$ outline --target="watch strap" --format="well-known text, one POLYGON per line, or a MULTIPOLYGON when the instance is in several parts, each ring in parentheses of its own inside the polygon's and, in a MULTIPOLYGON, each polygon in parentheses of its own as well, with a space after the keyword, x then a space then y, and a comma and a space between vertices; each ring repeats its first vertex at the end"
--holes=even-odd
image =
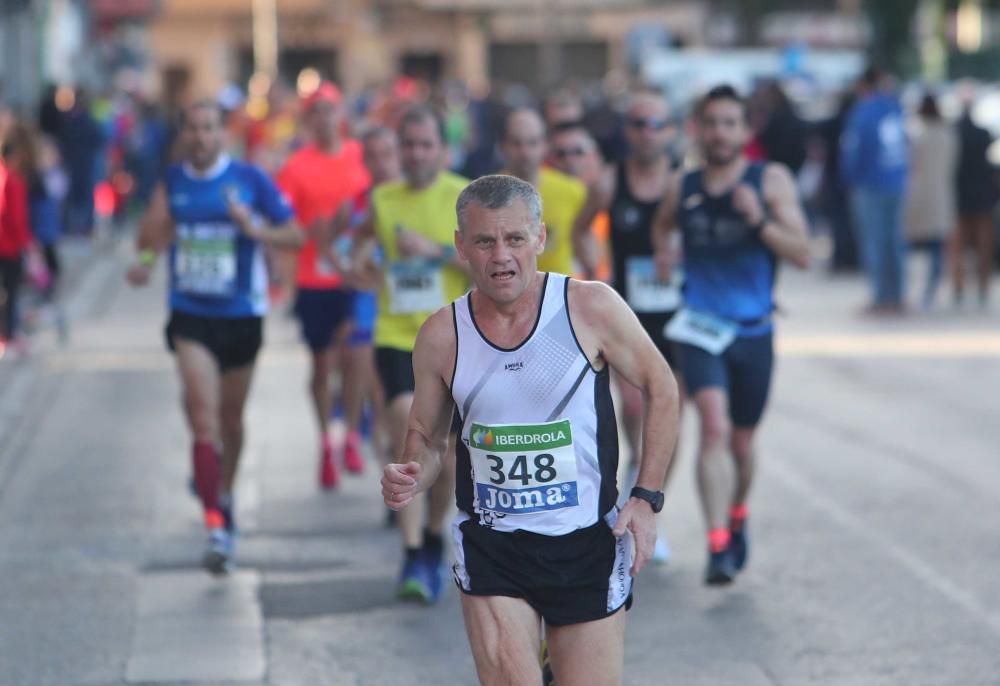
POLYGON ((663 506, 664 494, 660 491, 653 491, 636 486, 631 489, 630 496, 644 500, 650 504, 654 512, 659 512, 663 506))

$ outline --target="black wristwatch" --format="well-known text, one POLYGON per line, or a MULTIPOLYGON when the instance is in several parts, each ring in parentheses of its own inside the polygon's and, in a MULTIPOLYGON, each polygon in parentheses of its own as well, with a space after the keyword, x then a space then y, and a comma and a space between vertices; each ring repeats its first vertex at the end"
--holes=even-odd
POLYGON ((664 493, 660 491, 653 491, 639 487, 634 487, 630 493, 630 497, 641 499, 649 503, 654 513, 658 513, 662 510, 664 503, 664 493))

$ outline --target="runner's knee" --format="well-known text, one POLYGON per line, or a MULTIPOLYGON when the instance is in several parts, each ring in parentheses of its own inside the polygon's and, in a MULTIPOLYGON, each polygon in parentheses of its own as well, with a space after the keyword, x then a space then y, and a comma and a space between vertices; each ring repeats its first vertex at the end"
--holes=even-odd
POLYGON ((223 413, 221 421, 221 431, 226 436, 237 436, 242 435, 244 428, 243 424, 242 413, 233 411, 223 413))
POLYGON ((497 640, 485 642, 477 653, 477 669, 484 684, 506 684, 539 683, 541 675, 536 653, 524 649, 522 637, 507 635, 502 629, 497 640))
POLYGON ((320 363, 314 363, 310 379, 310 388, 314 393, 321 392, 325 392, 328 387, 329 372, 329 368, 326 364, 320 363))
POLYGON ((202 441, 214 441, 218 439, 219 419, 217 415, 217 407, 196 390, 187 387, 183 392, 182 400, 195 440, 202 441))
POLYGON ((741 460, 751 458, 753 451, 753 439, 754 435, 753 430, 745 429, 735 429, 732 434, 731 445, 731 449, 734 457, 741 460))
POLYGON ((733 434, 731 422, 724 413, 705 413, 702 418, 701 433, 702 444, 707 448, 712 449, 717 449, 721 447, 727 447, 731 440, 733 434))
POLYGON ((201 442, 209 442, 216 443, 219 439, 219 422, 211 410, 204 407, 205 406, 195 407, 189 406, 188 411, 191 426, 191 430, 195 440, 201 442))

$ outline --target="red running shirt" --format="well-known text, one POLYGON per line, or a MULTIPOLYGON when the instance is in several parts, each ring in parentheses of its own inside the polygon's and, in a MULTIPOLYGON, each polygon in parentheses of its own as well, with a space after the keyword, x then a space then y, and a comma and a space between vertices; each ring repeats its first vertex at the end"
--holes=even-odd
MULTIPOLYGON (((315 221, 332 217, 344 202, 350 201, 370 186, 370 177, 363 163, 362 146, 356 140, 343 141, 338 153, 329 154, 311 145, 305 146, 292 155, 278 174, 276 180, 279 187, 287 196, 293 208, 299 225, 309 233, 315 221)), ((324 289, 339 288, 342 283, 342 276, 325 268, 320 258, 315 241, 311 236, 299 254, 295 283, 301 288, 324 289)))

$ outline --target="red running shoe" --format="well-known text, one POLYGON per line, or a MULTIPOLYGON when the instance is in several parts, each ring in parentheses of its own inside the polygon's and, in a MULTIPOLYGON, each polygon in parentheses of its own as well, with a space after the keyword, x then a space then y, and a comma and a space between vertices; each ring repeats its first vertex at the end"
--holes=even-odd
POLYGON ((321 488, 325 490, 335 489, 339 482, 339 475, 333 457, 333 447, 329 438, 324 438, 322 448, 319 480, 321 488))
POLYGON ((361 439, 358 433, 353 431, 348 433, 345 441, 343 459, 346 470, 352 474, 361 474, 364 470, 364 461, 361 449, 361 439))

